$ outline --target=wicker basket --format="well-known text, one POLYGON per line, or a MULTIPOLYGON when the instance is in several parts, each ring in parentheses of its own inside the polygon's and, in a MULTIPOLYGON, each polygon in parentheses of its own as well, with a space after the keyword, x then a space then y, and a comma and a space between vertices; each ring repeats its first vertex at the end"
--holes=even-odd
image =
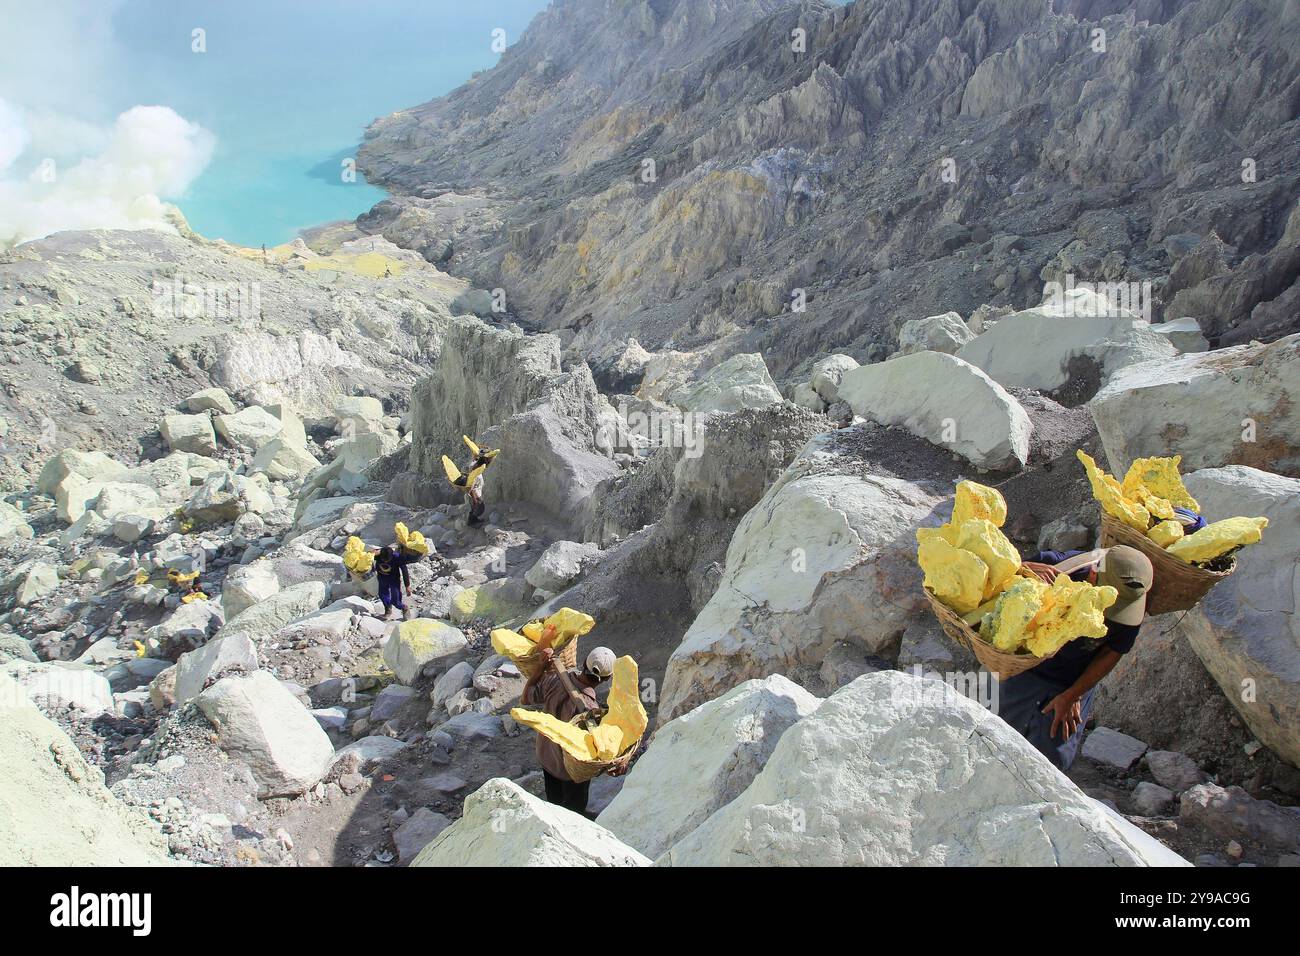
POLYGON ((1232 574, 1236 565, 1234 557, 1231 567, 1223 571, 1211 571, 1188 563, 1170 554, 1151 539, 1102 511, 1101 518, 1100 543, 1102 547, 1125 545, 1135 548, 1148 557, 1153 567, 1153 582, 1146 604, 1146 614, 1155 615, 1186 610, 1196 605, 1215 584, 1232 574))
MULTIPOLYGON (((535 650, 526 656, 513 661, 527 680, 533 680, 540 676, 545 666, 545 662, 542 655, 535 650)), ((577 666, 577 653, 579 638, 575 636, 554 653, 553 659, 557 665, 567 671, 577 666)))
MULTIPOLYGON (((562 751, 565 770, 569 777, 576 783, 584 783, 610 770, 621 766, 624 770, 638 750, 642 738, 639 738, 617 758, 606 761, 593 761, 579 760, 566 751, 562 751)), ((576 724, 588 715, 579 715, 570 721, 576 724)))
POLYGON ((926 588, 922 588, 936 617, 947 634, 960 644, 971 650, 981 665, 1000 679, 1006 679, 1022 673, 1038 665, 1052 656, 1038 657, 1031 654, 1014 654, 1001 651, 984 639, 953 610, 941 602, 926 588))

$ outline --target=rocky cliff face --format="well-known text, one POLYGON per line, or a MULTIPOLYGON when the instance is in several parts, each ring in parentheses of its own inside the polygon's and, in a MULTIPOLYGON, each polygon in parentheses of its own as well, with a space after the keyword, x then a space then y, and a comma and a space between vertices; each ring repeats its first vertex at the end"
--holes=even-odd
POLYGON ((495 67, 446 97, 378 121, 369 132, 360 157, 368 176, 398 193, 373 224, 424 217, 419 245, 436 247, 450 269, 490 288, 505 288, 512 312, 537 328, 566 329, 587 355, 634 334, 647 348, 717 346, 715 361, 740 351, 761 351, 779 380, 827 350, 883 359, 903 322, 955 308, 964 315, 984 303, 1021 308, 1038 303, 1047 280, 1150 282, 1154 318, 1197 317, 1215 344, 1274 338, 1294 328, 1299 266, 1293 208, 1300 181, 1295 79, 1300 25, 1293 5, 1230 0, 1026 3, 1015 0, 882 0, 839 7, 820 2, 670 2, 618 4, 573 1, 552 5, 495 67), (479 211, 473 219, 448 212, 468 205, 479 211))

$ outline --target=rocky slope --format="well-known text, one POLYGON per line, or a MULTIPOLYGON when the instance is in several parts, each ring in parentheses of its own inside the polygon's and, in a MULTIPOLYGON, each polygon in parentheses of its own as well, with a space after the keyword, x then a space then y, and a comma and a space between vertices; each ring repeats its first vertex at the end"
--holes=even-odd
POLYGON ((620 6, 576 1, 553 5, 492 68, 445 97, 375 122, 359 156, 368 176, 397 193, 361 224, 413 249, 437 246, 439 262, 486 288, 503 288, 512 314, 533 327, 562 331, 589 358, 633 336, 648 347, 707 350, 710 361, 757 350, 787 385, 818 354, 840 350, 864 361, 889 355, 902 323, 953 308, 965 316, 982 304, 1022 308, 1039 302, 1046 281, 1150 282, 1151 318, 1196 318, 1214 344, 1269 340, 1294 330, 1300 268, 1300 135, 1295 108, 1299 22, 1292 6, 1239 0, 1025 3, 1014 0, 876 0, 839 7, 819 2, 641 2, 620 6))
POLYGON ((71 232, 15 248, 0 261, 1 370, 0 641, 0 804, 17 808, 3 844, 14 862, 195 862, 225 865, 760 865, 771 864, 1294 865, 1300 862, 1300 672, 1295 621, 1300 524, 1295 408, 1300 398, 1300 336, 1294 326, 1294 11, 1240 2, 885 2, 844 7, 778 1, 559 2, 490 70, 447 98, 376 124, 365 161, 400 192, 361 218, 264 253, 163 233, 71 232), (1104 687, 1078 762, 1063 776, 996 717, 991 678, 938 627, 922 596, 914 532, 947 519, 958 479, 994 484, 1010 505, 1005 531, 1020 551, 1091 546, 1099 512, 1073 453, 1080 447, 1119 473, 1135 457, 1178 453, 1208 516, 1267 515, 1266 535, 1192 613, 1155 618, 1104 687), (509 717, 524 679, 488 635, 568 605, 593 614, 595 642, 636 657, 652 731, 628 776, 594 781, 590 820, 544 803, 531 737, 509 717), (392 543, 397 521, 427 537, 403 620, 382 620, 374 583, 344 569, 344 542, 392 543), (501 451, 486 475, 487 521, 473 526, 439 459, 467 460, 461 434, 501 451), (1165 324, 1085 288, 1043 298, 1043 281, 1065 277, 1153 280, 1165 324), (30 814, 32 787, 76 818, 60 829, 30 814), (203 596, 187 601, 168 575, 198 573, 203 596), (1242 183, 1234 165, 1243 149, 1259 160, 1257 181, 1242 183), (947 156, 957 160, 955 185, 934 175, 947 156), (796 288, 808 291, 808 312, 788 312, 796 288))

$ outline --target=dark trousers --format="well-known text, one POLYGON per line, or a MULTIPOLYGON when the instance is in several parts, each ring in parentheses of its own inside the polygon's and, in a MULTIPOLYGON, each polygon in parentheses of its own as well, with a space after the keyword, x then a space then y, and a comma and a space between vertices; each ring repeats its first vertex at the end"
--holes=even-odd
POLYGON ((401 610, 405 609, 402 593, 402 588, 400 580, 388 580, 380 577, 379 582, 378 594, 386 613, 392 606, 401 610))
POLYGON ((590 782, 576 783, 570 780, 556 777, 543 769, 546 799, 550 803, 558 805, 584 816, 589 816, 586 810, 588 801, 590 782))
POLYGON ((1096 689, 1089 690, 1080 701, 1082 718, 1079 727, 1068 740, 1061 740, 1059 727, 1056 738, 1051 735, 1052 716, 1041 712, 1048 702, 1065 689, 1040 678, 1031 670, 1000 682, 998 716, 1021 734, 1050 761, 1061 770, 1068 770, 1077 756, 1084 734, 1084 727, 1090 714, 1096 689))

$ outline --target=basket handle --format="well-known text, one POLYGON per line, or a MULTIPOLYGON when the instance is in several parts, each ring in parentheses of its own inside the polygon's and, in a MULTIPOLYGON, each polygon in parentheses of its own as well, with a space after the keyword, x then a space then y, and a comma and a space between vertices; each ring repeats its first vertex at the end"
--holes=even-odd
POLYGON ((1068 575, 1079 569, 1100 563, 1106 554, 1106 549, 1099 548, 1073 556, 1053 566, 1056 571, 1068 575))

